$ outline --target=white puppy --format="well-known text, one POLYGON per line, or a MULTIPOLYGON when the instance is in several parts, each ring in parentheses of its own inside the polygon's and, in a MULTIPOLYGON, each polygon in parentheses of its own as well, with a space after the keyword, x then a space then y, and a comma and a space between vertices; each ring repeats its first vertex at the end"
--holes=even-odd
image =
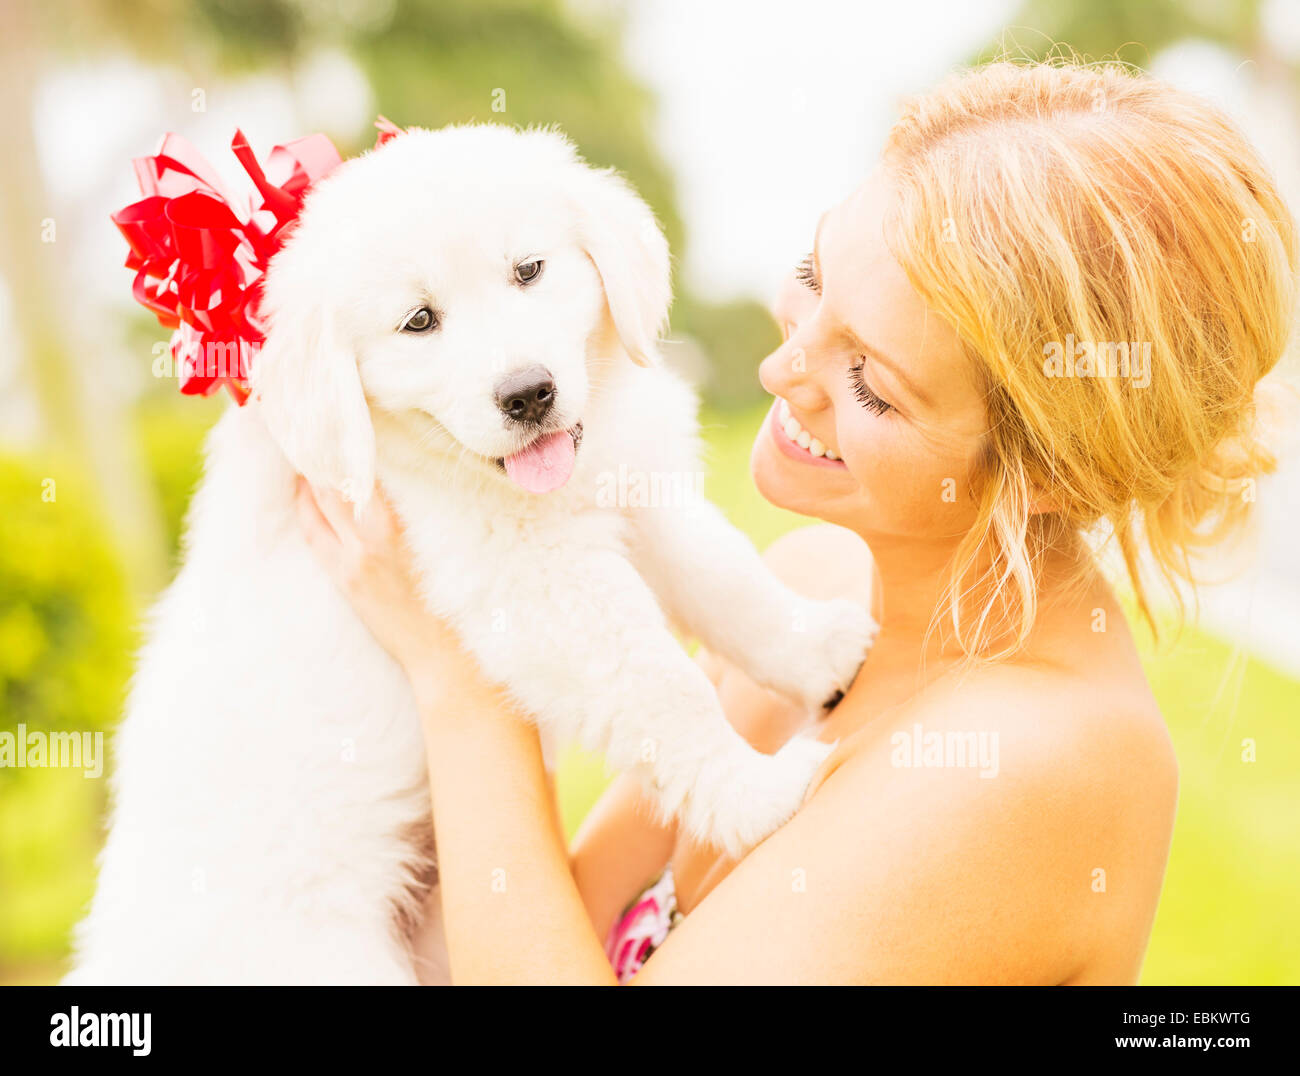
POLYGON ((692 394, 656 363, 656 343, 670 300, 668 249, 650 211, 617 176, 587 167, 560 135, 488 125, 408 133, 340 167, 310 194, 298 227, 270 270, 266 300, 273 330, 254 368, 254 400, 222 417, 209 439, 206 476, 192 503, 185 566, 157 606, 116 747, 113 813, 94 902, 81 930, 73 982, 414 983, 412 942, 433 877, 430 812, 418 716, 404 674, 377 644, 306 548, 293 511, 294 471, 363 502, 380 478, 406 526, 428 606, 450 620, 489 676, 506 686, 553 744, 573 740, 642 776, 660 806, 696 835, 739 855, 794 813, 826 747, 798 738, 772 757, 753 750, 727 723, 710 682, 669 633, 670 620, 766 684, 815 709, 851 683, 874 627, 857 604, 808 602, 771 578, 746 540, 688 488, 697 471, 692 394))

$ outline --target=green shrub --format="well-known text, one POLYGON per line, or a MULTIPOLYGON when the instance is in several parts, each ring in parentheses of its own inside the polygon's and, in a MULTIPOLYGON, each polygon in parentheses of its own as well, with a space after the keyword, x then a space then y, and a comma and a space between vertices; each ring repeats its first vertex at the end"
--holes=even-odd
MULTIPOLYGON (((99 518, 89 484, 65 464, 0 454, 0 732, 17 733, 20 724, 29 732, 107 732, 120 714, 134 646, 134 612, 120 564, 99 518)), ((105 782, 86 778, 85 770, 1 766, 0 771, 0 982, 15 975, 14 969, 33 965, 43 970, 66 949, 69 928, 90 896, 105 782)))
POLYGON ((179 565, 179 542, 190 500, 201 478, 203 465, 202 446, 208 430, 220 415, 226 403, 224 395, 208 399, 180 396, 170 384, 168 395, 150 398, 137 414, 136 429, 159 499, 171 557, 171 575, 179 565))
MULTIPOLYGON (((133 649, 133 610, 119 562, 107 537, 86 481, 67 467, 0 454, 0 650, 0 728, 12 730, 19 722, 34 730, 104 730, 117 720, 133 649)), ((0 788, 22 772, 0 767, 0 788)))

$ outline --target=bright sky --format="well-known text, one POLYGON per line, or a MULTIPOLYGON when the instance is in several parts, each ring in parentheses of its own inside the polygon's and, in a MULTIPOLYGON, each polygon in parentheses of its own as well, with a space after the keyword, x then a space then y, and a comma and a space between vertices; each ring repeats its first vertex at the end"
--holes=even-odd
POLYGON ((746 293, 768 298, 787 269, 808 252, 819 214, 846 196, 863 180, 882 145, 901 96, 923 90, 998 34, 1016 6, 1013 0, 908 0, 902 3, 848 3, 831 0, 751 0, 743 5, 690 0, 631 0, 627 55, 634 70, 656 91, 660 104, 657 138, 675 173, 690 238, 685 263, 691 282, 706 294, 718 297, 746 293))

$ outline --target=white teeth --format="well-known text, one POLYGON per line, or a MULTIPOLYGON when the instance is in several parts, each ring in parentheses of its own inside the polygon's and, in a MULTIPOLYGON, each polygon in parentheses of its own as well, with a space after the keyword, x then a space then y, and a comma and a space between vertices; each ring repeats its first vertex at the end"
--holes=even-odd
POLYGON ((779 397, 778 414, 783 431, 788 438, 815 458, 824 458, 834 461, 839 461, 840 457, 802 427, 793 416, 787 401, 779 397))

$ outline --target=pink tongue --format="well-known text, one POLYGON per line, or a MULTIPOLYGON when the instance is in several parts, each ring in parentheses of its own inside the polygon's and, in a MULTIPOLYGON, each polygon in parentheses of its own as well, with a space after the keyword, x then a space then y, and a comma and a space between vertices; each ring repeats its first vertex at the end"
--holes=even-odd
POLYGON ((504 459, 504 466, 509 477, 525 490, 534 493, 545 493, 558 489, 566 483, 572 472, 575 460, 575 447, 571 434, 565 430, 541 438, 524 450, 504 459))

